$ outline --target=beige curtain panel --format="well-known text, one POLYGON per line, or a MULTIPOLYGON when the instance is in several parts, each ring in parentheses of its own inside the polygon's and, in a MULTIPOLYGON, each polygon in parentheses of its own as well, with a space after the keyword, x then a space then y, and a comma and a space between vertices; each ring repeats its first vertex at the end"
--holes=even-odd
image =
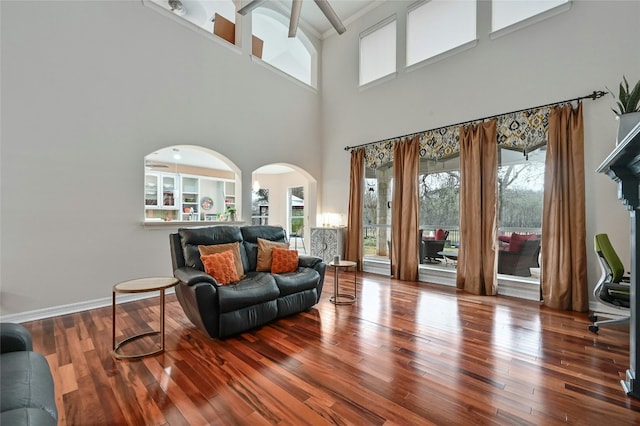
POLYGON ((363 202, 365 177, 364 160, 365 151, 363 148, 355 149, 351 152, 350 177, 350 189, 348 211, 348 222, 345 259, 357 262, 357 266, 358 270, 362 270, 363 258, 363 227, 362 223, 363 211, 363 202))
POLYGON ((545 172, 545 185, 543 207, 541 281, 541 293, 545 305, 555 309, 583 312, 588 309, 586 242, 584 146, 584 136, 582 106, 580 101, 576 110, 570 105, 553 108, 550 115, 545 172))
POLYGON ((394 148, 392 214, 391 245, 391 273, 396 279, 417 281, 418 271, 418 182, 417 178, 419 170, 419 135, 410 139, 396 143, 394 148))
POLYGON ((458 288, 470 293, 480 295, 497 295, 497 253, 497 142, 497 119, 475 125, 471 125, 460 129, 460 245, 458 253, 456 284, 458 288))

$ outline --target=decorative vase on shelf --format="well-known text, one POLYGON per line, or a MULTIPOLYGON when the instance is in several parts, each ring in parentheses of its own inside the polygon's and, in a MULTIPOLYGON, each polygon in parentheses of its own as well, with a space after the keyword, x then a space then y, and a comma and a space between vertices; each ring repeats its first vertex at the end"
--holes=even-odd
POLYGON ((633 112, 616 116, 618 122, 617 145, 621 142, 640 121, 640 112, 633 112))

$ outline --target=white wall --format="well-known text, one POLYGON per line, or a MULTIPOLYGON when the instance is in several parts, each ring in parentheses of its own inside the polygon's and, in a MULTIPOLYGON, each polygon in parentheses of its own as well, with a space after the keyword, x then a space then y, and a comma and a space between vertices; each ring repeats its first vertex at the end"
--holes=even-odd
POLYGON ((5 316, 101 299, 109 300, 113 284, 136 277, 172 274, 167 228, 143 227, 143 156, 160 148, 176 144, 198 145, 215 150, 235 162, 242 172, 244 215, 250 215, 251 172, 266 163, 283 162, 303 168, 317 180, 321 179, 318 94, 271 70, 253 63, 247 55, 222 45, 134 1, 0 2, 2 113, 1 142, 1 225, 0 316, 5 316))
MULTIPOLYGON (((398 36, 401 41, 398 51, 399 63, 404 63, 404 34, 406 23, 406 6, 412 2, 388 2, 350 25, 346 34, 326 40, 323 47, 322 77, 325 82, 322 107, 323 153, 323 210, 348 210, 349 154, 342 148, 473 119, 576 97, 609 87, 615 90, 624 73, 633 83, 640 78, 640 55, 637 50, 640 37, 640 1, 589 1, 577 0, 569 11, 494 40, 489 39, 490 4, 484 0, 478 4, 478 45, 472 49, 406 73, 401 66, 394 80, 362 90, 358 89, 358 34, 395 13, 398 20, 398 36)), ((589 283, 593 286, 599 274, 592 246, 593 234, 600 232, 608 232, 625 265, 629 265, 629 214, 617 199, 615 182, 594 171, 615 146, 616 122, 610 108, 615 104, 610 96, 596 101, 586 101, 584 105, 587 203, 587 246, 589 258, 589 283)))

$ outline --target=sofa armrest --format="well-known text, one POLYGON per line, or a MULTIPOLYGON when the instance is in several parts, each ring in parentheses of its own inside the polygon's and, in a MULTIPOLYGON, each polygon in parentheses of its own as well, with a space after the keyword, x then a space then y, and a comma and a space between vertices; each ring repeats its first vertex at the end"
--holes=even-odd
POLYGON ((0 323, 0 352, 3 353, 21 351, 33 351, 32 338, 28 330, 22 325, 14 323, 0 323))
POLYGON ((318 264, 322 263, 322 259, 318 257, 314 256, 304 255, 299 255, 299 267, 304 267, 313 268, 315 269, 318 264))
POLYGON ((207 283, 215 285, 219 285, 213 277, 206 273, 197 269, 190 267, 185 267, 178 268, 174 272, 174 276, 182 282, 189 286, 199 283, 207 283))

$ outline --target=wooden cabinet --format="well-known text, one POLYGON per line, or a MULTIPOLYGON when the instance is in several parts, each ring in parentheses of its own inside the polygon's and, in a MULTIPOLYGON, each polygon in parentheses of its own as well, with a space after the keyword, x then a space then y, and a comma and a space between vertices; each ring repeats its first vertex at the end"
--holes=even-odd
POLYGON ((310 255, 322 258, 325 263, 333 262, 334 256, 339 255, 342 260, 344 256, 344 249, 346 237, 346 227, 311 227, 310 244, 310 255))

